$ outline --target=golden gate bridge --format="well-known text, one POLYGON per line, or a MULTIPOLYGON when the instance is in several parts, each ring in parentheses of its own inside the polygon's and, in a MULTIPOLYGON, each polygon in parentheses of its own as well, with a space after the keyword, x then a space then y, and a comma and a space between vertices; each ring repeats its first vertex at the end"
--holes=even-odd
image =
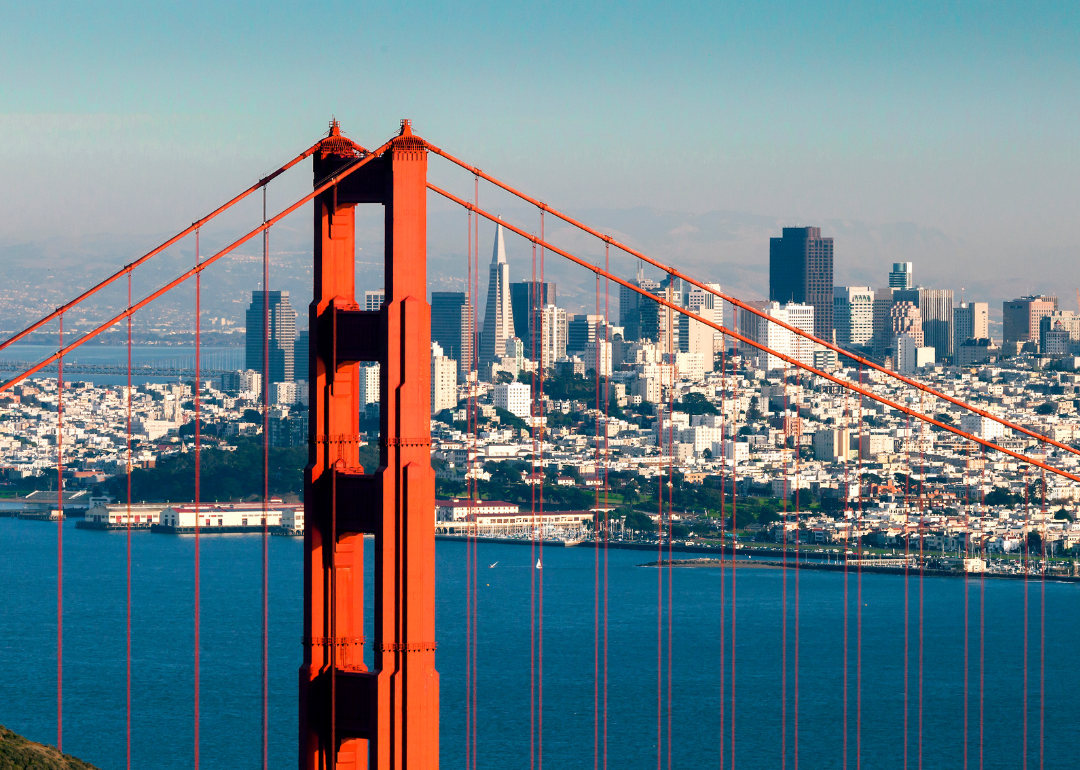
MULTIPOLYGON (((373 150, 349 140, 334 121, 327 135, 273 172, 159 246, 3 342, 0 351, 55 322, 58 350, 0 385, 0 392, 55 366, 58 382, 56 486, 64 490, 64 378, 79 347, 116 326, 128 330, 127 378, 142 374, 131 362, 131 329, 137 312, 186 282, 194 282, 195 351, 190 367, 175 367, 196 379, 193 393, 196 451, 200 441, 201 324, 202 274, 246 242, 263 237, 263 287, 270 286, 268 239, 273 225, 310 203, 314 222, 314 280, 311 306, 309 462, 305 470, 304 655, 299 680, 299 765, 303 768, 433 768, 439 765, 439 678, 436 670, 434 476, 430 461, 430 308, 427 301, 427 209, 429 194, 458 205, 467 215, 469 303, 479 304, 479 221, 496 222, 532 244, 534 280, 543 280, 545 255, 551 253, 595 275, 597 308, 607 305, 611 284, 645 296, 666 310, 670 320, 681 314, 714 329, 739 350, 756 349, 775 357, 804 376, 835 385, 857 398, 860 430, 863 404, 870 400, 966 441, 981 452, 1000 453, 1030 468, 1080 482, 1079 477, 1045 459, 970 433, 936 418, 924 398, 965 409, 1061 452, 1080 454, 1079 450, 819 339, 519 191, 418 136, 406 119, 396 135, 373 150), (860 376, 854 381, 770 348, 742 332, 645 290, 609 269, 613 249, 858 364, 860 376), (361 310, 355 291, 355 206, 379 203, 385 212, 385 303, 380 310, 361 310), (381 363, 379 466, 364 469, 359 462, 359 366, 372 361, 381 363), (232 207, 262 191, 262 223, 223 249, 204 257, 199 248, 202 227, 232 207), (188 236, 196 242, 192 267, 140 300, 131 296, 131 276, 138 267, 188 236), (91 331, 65 339, 64 315, 118 281, 127 283, 127 308, 91 331), (266 188, 278 176, 310 157, 313 165, 313 190, 271 217, 266 210, 266 188), (533 232, 509 223, 478 202, 481 181, 535 208, 539 227, 533 232), (603 244, 604 262, 591 260, 547 241, 544 223, 552 218, 603 244), (471 199, 428 182, 430 159, 443 159, 471 180, 471 199), (374 623, 364 627, 363 536, 374 536, 374 623), (894 380, 918 395, 918 400, 889 398, 862 384, 865 370, 894 380), (373 652, 373 667, 364 665, 364 646, 373 652)), ((658 487, 657 548, 662 567, 657 569, 656 682, 656 733, 642 744, 655 743, 657 767, 671 766, 672 492, 661 474, 658 487)), ((791 568, 784 560, 784 675, 776 697, 782 705, 782 764, 799 762, 799 542, 791 568), (787 570, 794 572, 795 625, 787 639, 787 570), (794 648, 794 669, 786 671, 788 644, 794 648)), ((602 516, 596 524, 594 632, 593 766, 607 768, 608 717, 607 666, 608 585, 605 547, 611 530, 602 516)), ((720 626, 722 664, 730 667, 717 701, 722 727, 717 736, 719 767, 757 763, 737 752, 735 727, 740 705, 737 683, 737 571, 732 569, 720 626)), ((543 767, 544 651, 558 618, 545 617, 543 571, 537 568, 530 579, 530 767, 543 767)), ((465 768, 478 766, 477 715, 481 705, 477 689, 477 538, 467 544, 465 768)), ((862 665, 861 601, 856 619, 856 712, 851 729, 847 711, 848 670, 847 609, 845 604, 843 767, 861 767, 862 665)), ((200 453, 195 451, 194 766, 199 767, 199 603, 200 453)), ((63 747, 63 523, 57 528, 57 748, 63 747)), ((264 515, 262 570, 263 767, 267 767, 268 549, 264 515)), ((738 523, 738 464, 733 462, 724 470, 721 522, 738 523)), ((131 588, 132 572, 129 528, 127 576, 127 757, 131 764, 131 588)), ((739 398, 739 357, 722 346, 723 398, 739 398)), ((918 762, 922 766, 922 585, 919 581, 918 762)), ((544 435, 537 420, 532 421, 534 471, 543 464, 544 435)), ((264 510, 269 504, 267 410, 264 405, 264 510)), ((534 374, 533 416, 538 416, 546 376, 542 368, 534 374)), ((543 488, 532 487, 531 515, 543 516, 543 488)), ((264 372, 269 369, 269 311, 264 307, 264 372)), ((595 386, 598 406, 610 400, 598 365, 595 386)), ((601 469, 606 451, 598 417, 595 447, 601 469)), ((851 568, 861 597, 862 546, 851 568)), ((908 765, 908 702, 905 688, 904 765, 908 765)), ((923 570, 905 553, 905 580, 923 570)), ((910 539, 926 526, 921 516, 904 528, 910 539)), ((963 762, 967 766, 968 705, 965 697, 963 762)), ((668 429, 667 480, 675 469, 668 429)), ((469 409, 469 434, 476 436, 475 409, 469 409)), ((1039 670, 1041 693, 1045 693, 1045 656, 1039 670)), ((607 490, 606 478, 596 491, 598 507, 607 490)), ((720 549, 720 558, 736 559, 735 549, 720 549)), ((1027 760, 1027 699, 1025 690, 1025 767, 1027 760)), ((544 545, 532 543, 539 566, 544 545)), ((1045 739, 1040 711, 1039 756, 1045 739)), ((905 673, 908 612, 905 598, 905 673)), ((270 403, 266 378, 262 403, 270 403)), ((131 446, 129 387, 128 453, 131 446)))

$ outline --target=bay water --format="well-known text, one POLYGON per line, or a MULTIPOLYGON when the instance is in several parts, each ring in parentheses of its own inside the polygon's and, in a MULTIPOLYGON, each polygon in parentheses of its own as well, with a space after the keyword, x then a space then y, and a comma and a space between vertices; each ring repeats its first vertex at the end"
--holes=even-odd
MULTIPOLYGON (((1040 688, 1044 688, 1043 743, 1045 767, 1076 767, 1079 672, 1074 664, 1080 585, 1052 582, 880 575, 803 570, 798 577, 798 616, 795 612, 795 572, 787 571, 786 730, 782 708, 784 572, 776 568, 738 569, 735 632, 735 767, 780 768, 782 746, 792 766, 797 627, 799 762, 811 768, 844 767, 845 693, 845 622, 847 629, 847 766, 881 767, 918 768, 921 730, 922 768, 964 768, 964 687, 965 591, 967 595, 968 682, 967 767, 997 768, 1022 767, 1024 671, 1024 592, 1028 591, 1028 764, 1038 766, 1040 746, 1040 688), (1045 589, 1045 675, 1040 677, 1040 621, 1045 589), (905 630, 907 639, 907 728, 905 741, 905 630), (985 651, 980 684, 980 641, 985 651)), ((477 768, 530 767, 530 611, 534 579, 543 578, 543 762, 550 768, 591 768, 594 762, 594 695, 604 701, 596 658, 596 572, 603 574, 603 556, 588 548, 545 548, 540 571, 530 546, 483 544, 478 545, 477 768)), ((64 750, 108 770, 125 767, 126 534, 78 530, 71 519, 64 526, 64 750)), ((193 660, 194 538, 137 532, 132 534, 132 767, 187 768, 193 764, 193 660)), ((259 767, 261 760, 261 535, 209 535, 201 537, 201 768, 259 767)), ((656 558, 655 552, 608 550, 607 767, 656 768, 660 706, 660 766, 668 767, 668 585, 660 589, 665 605, 658 618, 658 569, 638 565, 656 558)), ((56 743, 56 680, 57 524, 0 518, 0 723, 36 741, 56 743)), ((683 568, 672 570, 670 715, 671 767, 702 768, 731 765, 731 569, 683 568)), ((298 669, 301 661, 303 540, 274 537, 270 539, 270 767, 296 768, 298 669)), ((437 543, 437 665, 441 678, 441 766, 463 765, 465 724, 466 548, 462 542, 437 543)), ((369 612, 372 558, 369 539, 366 562, 369 612)))

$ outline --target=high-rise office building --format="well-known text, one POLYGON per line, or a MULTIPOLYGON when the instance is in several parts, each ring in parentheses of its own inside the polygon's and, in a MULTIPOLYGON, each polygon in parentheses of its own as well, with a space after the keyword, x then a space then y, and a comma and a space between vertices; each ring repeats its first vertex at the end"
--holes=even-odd
POLYGON ((833 298, 834 323, 836 331, 836 344, 848 349, 863 347, 871 342, 873 335, 874 301, 874 291, 869 287, 834 287, 833 298))
POLYGON ((307 329, 297 331, 296 339, 294 345, 294 379, 308 381, 310 376, 310 331, 307 329))
POLYGON ((376 311, 381 308, 385 301, 385 289, 364 291, 364 297, 365 299, 364 306, 365 311, 376 311))
POLYGON ((597 338, 604 336, 604 315, 591 315, 579 314, 568 317, 567 346, 568 354, 575 354, 594 349, 597 338))
POLYGON ((1003 346, 1019 343, 1039 343, 1039 324, 1042 317, 1047 316, 1058 309, 1058 301, 1056 296, 1037 295, 1024 297, 1003 303, 1003 346))
POLYGON ((954 356, 954 334, 953 330, 954 316, 953 311, 954 295, 952 289, 930 289, 919 287, 918 306, 922 320, 923 346, 935 348, 937 361, 954 356))
POLYGON ((506 355, 506 341, 516 336, 510 296, 509 268, 505 248, 503 227, 497 223, 490 267, 486 308, 480 344, 479 364, 482 369, 488 365, 497 361, 506 355))
MULTIPOLYGON (((522 281, 511 284, 511 300, 514 329, 522 343, 525 357, 530 359, 534 357, 533 349, 532 328, 537 319, 541 308, 549 304, 556 304, 556 286, 555 282, 522 281)), ((536 356, 539 357, 539 341, 537 339, 536 356)))
POLYGON ((924 347, 924 338, 922 330, 922 320, 919 308, 912 302, 908 300, 899 300, 894 302, 889 312, 889 318, 888 347, 890 354, 895 351, 895 342, 897 337, 902 334, 907 335, 910 342, 916 348, 924 347))
POLYGON ((888 284, 890 288, 899 289, 909 289, 914 287, 912 268, 912 262, 900 262, 898 263, 893 263, 892 271, 890 271, 888 284))
POLYGON ((988 302, 963 302, 953 310, 953 345, 954 355, 961 345, 969 339, 989 339, 988 314, 988 302))
POLYGON ((808 304, 814 308, 814 335, 831 342, 834 325, 833 314, 833 264, 834 246, 832 238, 822 238, 818 227, 783 228, 781 238, 770 238, 770 300, 782 303, 808 304))
POLYGON ((445 356, 443 350, 438 344, 433 342, 431 350, 431 411, 433 415, 446 409, 453 409, 457 404, 457 375, 458 365, 456 361, 445 356))
MULTIPOLYGON (((713 371, 714 356, 720 345, 721 334, 709 325, 680 314, 678 321, 679 329, 678 346, 679 352, 700 354, 704 373, 713 371)), ((709 321, 719 324, 723 323, 722 301, 710 292, 692 285, 685 292, 685 305, 687 309, 709 321)), ((719 291, 720 284, 705 284, 719 291)))
MULTIPOLYGON (((269 385, 280 382, 292 382, 294 378, 294 357, 296 334, 296 313, 291 306, 288 291, 270 291, 269 299, 269 385)), ((266 299, 263 291, 253 291, 251 304, 246 312, 246 368, 262 373, 264 369, 264 332, 265 326, 264 303, 266 299)))
MULTIPOLYGON (((646 323, 648 328, 655 328, 655 317, 659 304, 625 286, 620 286, 620 319, 619 323, 623 328, 623 339, 629 342, 656 338, 642 336, 642 319, 643 313, 646 319, 652 319, 652 323, 646 323)), ((653 280, 643 277, 643 269, 639 266, 637 277, 631 283, 647 292, 652 293, 661 288, 661 284, 653 280)))
MULTIPOLYGON (((639 339, 655 341, 658 351, 674 353, 680 351, 679 325, 682 314, 668 306, 638 295, 641 300, 638 311, 639 339)), ((658 287, 651 290, 652 294, 676 306, 682 306, 681 280, 668 276, 658 287)))
POLYGON ((473 351, 475 332, 472 307, 469 303, 467 294, 463 292, 432 292, 431 305, 431 339, 441 347, 446 357, 458 361, 459 371, 463 377, 474 368, 473 351))
POLYGON ((890 313, 895 301, 894 294, 896 290, 890 287, 883 287, 874 291, 873 308, 873 331, 872 340, 873 358, 882 363, 886 357, 891 355, 892 341, 890 318, 890 313))
MULTIPOLYGON (((782 354, 793 357, 804 364, 812 365, 815 343, 747 310, 739 308, 739 332, 752 340, 782 354)), ((794 303, 783 304, 773 301, 757 301, 746 303, 768 316, 784 322, 806 332, 812 332, 815 326, 814 317, 815 309, 810 304, 794 303)), ((740 344, 740 350, 752 360, 756 361, 758 367, 766 370, 781 369, 793 366, 780 358, 752 347, 740 344)))
POLYGON ((540 357, 541 366, 545 369, 550 369, 554 367, 556 361, 566 356, 567 332, 567 316, 565 310, 554 305, 550 304, 541 309, 541 324, 538 353, 540 357))

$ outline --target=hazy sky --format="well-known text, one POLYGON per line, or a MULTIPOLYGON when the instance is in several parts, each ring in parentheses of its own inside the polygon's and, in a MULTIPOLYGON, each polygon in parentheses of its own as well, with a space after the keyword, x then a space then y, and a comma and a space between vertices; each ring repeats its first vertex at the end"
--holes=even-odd
MULTIPOLYGON (((1025 2, 790 3, 383 3, 215 3, 7 3, 0 31, 0 244, 96 234, 157 234, 178 229, 316 139, 333 113, 351 137, 371 147, 386 139, 405 116, 431 141, 572 212, 648 207, 692 216, 720 211, 792 224, 819 224, 837 239, 837 281, 885 282, 884 258, 912 258, 921 279, 953 286, 991 281, 995 296, 1050 288, 1071 299, 1080 279, 1080 4, 1025 2), (888 240, 899 231, 914 233, 913 240, 888 240)), ((723 280, 722 263, 767 262, 766 227, 693 264, 723 280)), ((278 204, 310 182, 307 167, 274 191, 278 204)))

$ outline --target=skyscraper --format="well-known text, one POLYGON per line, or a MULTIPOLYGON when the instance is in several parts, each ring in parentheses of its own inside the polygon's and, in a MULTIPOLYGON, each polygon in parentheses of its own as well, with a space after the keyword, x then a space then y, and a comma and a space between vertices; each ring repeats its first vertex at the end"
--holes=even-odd
MULTIPOLYGON (((643 310, 647 318, 654 317, 659 304, 624 286, 620 286, 620 320, 619 325, 623 327, 623 338, 627 341, 637 341, 642 339, 642 316, 643 310)), ((659 289, 661 284, 651 279, 644 278, 642 269, 639 265, 637 276, 631 283, 651 293, 659 289)))
POLYGON ((473 344, 475 333, 472 307, 469 303, 465 292, 432 292, 431 305, 431 339, 441 347, 446 357, 458 361, 460 373, 466 374, 473 369, 473 344))
POLYGON ((948 289, 930 289, 920 286, 904 289, 894 288, 893 297, 896 302, 910 302, 920 311, 923 339, 919 346, 934 347, 937 359, 952 358, 954 349, 953 340, 953 291, 948 289))
POLYGON ((819 227, 796 228, 784 227, 781 238, 770 238, 770 300, 782 303, 803 303, 814 307, 814 333, 817 337, 831 341, 833 329, 833 238, 821 238, 819 227))
POLYGON ((914 285, 912 267, 912 262, 902 262, 898 263, 893 263, 893 268, 889 275, 889 287, 896 289, 911 289, 914 285))
MULTIPOLYGON (((705 372, 712 371, 715 351, 719 349, 721 334, 711 327, 699 321, 680 314, 678 321, 679 328, 678 349, 682 352, 701 354, 705 372)), ((709 321, 719 324, 723 322, 722 300, 710 292, 695 286, 687 288, 684 299, 687 309, 709 321)), ((705 284, 719 291, 720 284, 705 284)))
POLYGON ((541 309, 541 333, 538 342, 538 353, 541 365, 545 369, 550 369, 554 367, 556 361, 566 356, 567 334, 567 318, 565 310, 554 305, 550 304, 541 309))
POLYGON ((1039 324, 1042 317, 1049 315, 1059 307, 1056 296, 1037 295, 1024 297, 1003 303, 1003 328, 1004 346, 1017 343, 1039 343, 1039 324))
MULTIPOLYGON (((740 308, 738 312, 740 332, 756 342, 783 354, 793 357, 805 364, 812 365, 815 343, 745 309, 740 308)), ((784 322, 805 332, 811 332, 814 327, 814 308, 807 304, 791 303, 783 304, 773 301, 753 301, 748 304, 768 316, 784 322)), ((778 357, 748 346, 740 346, 741 350, 759 367, 767 370, 787 368, 791 365, 778 357)))
POLYGON ((869 287, 834 287, 833 294, 834 321, 836 332, 836 344, 848 349, 861 347, 870 343, 873 337, 874 291, 869 287))
POLYGON ((960 345, 971 339, 984 339, 989 338, 988 321, 988 302, 962 302, 958 307, 954 308, 954 352, 958 352, 960 345))
MULTIPOLYGON (((540 309, 549 304, 556 304, 556 286, 555 282, 522 281, 511 285, 511 301, 515 334, 522 340, 525 358, 534 358, 532 333, 532 327, 539 317, 540 309)), ((539 356, 540 341, 537 339, 535 356, 539 356)))
POLYGON ((515 336, 514 323, 510 295, 509 268, 507 261, 504 240, 504 233, 501 224, 497 224, 492 259, 489 270, 489 281, 483 329, 481 338, 479 362, 481 368, 497 361, 506 355, 506 341, 515 336))
POLYGON ((310 376, 309 370, 310 366, 310 332, 307 328, 298 332, 294 345, 294 380, 308 380, 310 376))
MULTIPOLYGON (((288 291, 270 291, 269 296, 269 382, 272 392, 274 383, 294 381, 294 352, 296 336, 296 314, 290 304, 288 291)), ((246 312, 246 368, 264 373, 264 291, 253 291, 251 304, 246 312)))

